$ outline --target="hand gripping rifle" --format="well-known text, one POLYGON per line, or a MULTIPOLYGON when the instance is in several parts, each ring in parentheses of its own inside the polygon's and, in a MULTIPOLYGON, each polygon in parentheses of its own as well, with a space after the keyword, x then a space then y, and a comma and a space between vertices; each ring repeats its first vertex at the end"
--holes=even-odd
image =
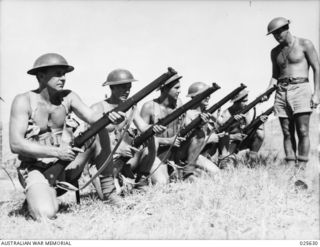
MULTIPOLYGON (((274 86, 266 91, 264 93, 260 95, 253 101, 249 104, 243 109, 239 111, 236 115, 240 114, 244 114, 248 112, 250 110, 256 105, 261 102, 262 98, 265 96, 269 98, 269 97, 277 88, 276 84, 275 86, 274 86)), ((234 117, 233 115, 232 117, 227 120, 223 125, 219 127, 217 132, 219 133, 225 131, 229 131, 227 130, 233 126, 237 121, 234 117)))
MULTIPOLYGON (((205 111, 207 113, 213 113, 223 106, 226 103, 233 98, 241 91, 246 88, 246 85, 242 84, 240 84, 240 86, 227 95, 215 104, 205 111)), ((187 125, 181 129, 179 136, 184 137, 191 131, 197 127, 201 126, 203 124, 200 116, 198 116, 187 125)))
MULTIPOLYGON (((131 97, 117 107, 112 110, 116 112, 120 111, 125 112, 127 111, 134 105, 153 91, 163 84, 170 78, 177 73, 174 69, 168 67, 168 72, 163 74, 131 97)), ((101 118, 91 125, 89 129, 84 132, 73 140, 72 147, 76 147, 81 148, 90 138, 94 136, 105 127, 111 123, 111 121, 108 116, 111 111, 104 114, 101 118)), ((56 185, 57 179, 64 180, 64 172, 65 168, 71 161, 58 160, 58 161, 48 168, 44 173, 44 175, 52 186, 56 185)))
POLYGON ((265 116, 269 116, 274 110, 273 106, 272 106, 260 115, 255 118, 249 125, 242 129, 243 134, 247 135, 246 136, 240 143, 237 147, 237 150, 241 150, 248 146, 248 143, 252 137, 255 133, 255 131, 265 122, 261 120, 261 117, 265 115, 265 116))
MULTIPOLYGON (((156 123, 154 124, 158 125, 162 125, 165 126, 167 125, 191 108, 194 107, 200 103, 201 101, 220 88, 216 83, 213 83, 212 86, 203 92, 197 95, 191 100, 178 108, 174 111, 165 117, 161 119, 156 123)), ((132 144, 134 147, 138 147, 144 143, 147 139, 154 135, 153 126, 152 126, 138 136, 133 140, 132 144)))

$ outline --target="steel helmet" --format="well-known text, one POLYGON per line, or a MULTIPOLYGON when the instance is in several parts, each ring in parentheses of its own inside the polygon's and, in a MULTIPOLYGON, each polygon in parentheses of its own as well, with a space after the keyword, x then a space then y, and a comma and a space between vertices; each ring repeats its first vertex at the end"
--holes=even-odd
POLYGON ((115 69, 109 73, 107 79, 102 85, 102 86, 111 85, 115 85, 128 83, 132 82, 137 81, 133 76, 130 71, 129 71, 125 69, 115 69))
POLYGON ((34 63, 33 68, 26 72, 31 75, 36 75, 38 71, 44 68, 50 67, 57 66, 65 67, 66 71, 66 72, 70 72, 74 70, 74 67, 69 65, 64 57, 58 54, 54 53, 47 53, 38 57, 34 63))
POLYGON ((289 25, 290 24, 290 20, 287 19, 282 17, 279 17, 275 18, 269 22, 267 29, 268 31, 267 35, 268 35, 280 28, 286 25, 289 25))
POLYGON ((192 97, 196 96, 196 95, 201 93, 210 87, 207 84, 203 82, 195 82, 191 84, 188 90, 187 98, 188 97, 192 97))

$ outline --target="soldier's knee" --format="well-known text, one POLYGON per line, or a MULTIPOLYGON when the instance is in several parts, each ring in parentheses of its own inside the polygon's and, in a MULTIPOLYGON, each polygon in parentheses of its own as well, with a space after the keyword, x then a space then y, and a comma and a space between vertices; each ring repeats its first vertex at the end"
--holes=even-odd
POLYGON ((302 125, 304 126, 299 126, 301 127, 297 128, 297 133, 298 137, 302 138, 304 137, 308 137, 309 135, 309 131, 308 126, 302 125))
POLYGON ((43 204, 33 205, 29 206, 29 211, 31 215, 35 220, 39 220, 39 221, 47 219, 55 219, 58 211, 58 206, 54 204, 45 203, 47 204, 43 204))

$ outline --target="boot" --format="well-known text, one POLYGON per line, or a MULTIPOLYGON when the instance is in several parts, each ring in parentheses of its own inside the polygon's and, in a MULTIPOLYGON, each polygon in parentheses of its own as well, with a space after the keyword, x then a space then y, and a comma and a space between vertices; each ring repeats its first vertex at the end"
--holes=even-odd
POLYGON ((113 205, 114 206, 120 206, 122 202, 120 198, 116 193, 116 189, 114 180, 113 176, 100 176, 101 190, 102 190, 103 198, 102 200, 109 204, 113 205))

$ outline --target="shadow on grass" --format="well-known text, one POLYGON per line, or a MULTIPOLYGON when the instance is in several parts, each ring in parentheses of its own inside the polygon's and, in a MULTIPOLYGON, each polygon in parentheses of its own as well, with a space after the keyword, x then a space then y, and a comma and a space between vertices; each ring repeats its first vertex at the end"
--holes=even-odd
POLYGON ((23 217, 27 220, 32 220, 32 218, 30 214, 29 214, 27 202, 25 199, 22 204, 16 204, 10 212, 9 210, 8 216, 11 217, 23 217))

